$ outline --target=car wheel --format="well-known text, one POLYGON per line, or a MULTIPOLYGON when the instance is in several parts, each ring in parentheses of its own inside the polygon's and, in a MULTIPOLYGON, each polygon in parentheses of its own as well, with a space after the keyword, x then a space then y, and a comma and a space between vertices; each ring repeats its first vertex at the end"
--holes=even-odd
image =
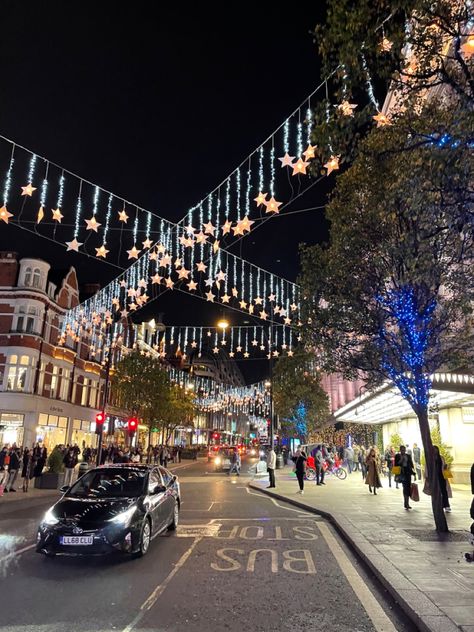
POLYGON ((173 515, 172 520, 168 527, 168 530, 173 531, 177 529, 179 521, 179 502, 175 500, 175 503, 173 511, 173 515))
POLYGON ((143 524, 140 534, 140 538, 139 547, 138 551, 133 554, 133 557, 143 557, 148 551, 150 545, 151 537, 151 527, 150 520, 146 519, 143 524))

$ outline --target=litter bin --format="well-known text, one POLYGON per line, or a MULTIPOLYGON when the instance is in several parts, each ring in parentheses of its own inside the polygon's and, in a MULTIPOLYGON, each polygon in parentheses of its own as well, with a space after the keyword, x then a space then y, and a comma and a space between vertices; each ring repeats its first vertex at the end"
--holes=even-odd
POLYGON ((78 473, 78 477, 82 476, 82 475, 88 471, 89 467, 88 463, 86 462, 81 462, 79 465, 78 473))
POLYGON ((280 452, 276 457, 276 469, 280 469, 283 468, 283 464, 284 464, 283 460, 283 456, 280 452))

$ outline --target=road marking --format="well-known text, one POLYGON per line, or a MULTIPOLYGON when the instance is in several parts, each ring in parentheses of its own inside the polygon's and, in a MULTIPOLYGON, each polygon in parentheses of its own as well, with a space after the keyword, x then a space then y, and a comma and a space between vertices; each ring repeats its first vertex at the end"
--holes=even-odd
POLYGON ((158 585, 145 601, 140 608, 140 611, 129 625, 123 629, 123 632, 131 632, 146 614, 155 604, 166 588, 174 576, 186 562, 198 544, 202 539, 201 537, 197 537, 191 545, 178 561, 173 569, 163 581, 162 583, 158 585))
POLYGON ((322 523, 316 523, 321 533, 338 564, 356 595, 362 605, 370 618, 377 632, 398 632, 379 604, 376 598, 367 586, 326 524, 322 523))
POLYGON ((263 493, 259 492, 255 493, 251 491, 248 487, 246 487, 247 493, 250 495, 257 496, 261 498, 265 498, 272 501, 273 504, 278 507, 289 511, 293 511, 306 516, 311 516, 313 515, 301 509, 297 509, 290 507, 283 506, 278 503, 277 500, 263 493))
POLYGON ((296 549, 279 552, 275 549, 263 548, 251 550, 248 554, 246 565, 245 560, 239 561, 230 555, 229 553, 239 556, 247 557, 247 554, 244 549, 232 547, 227 547, 216 550, 216 555, 219 559, 224 561, 227 565, 223 566, 218 562, 211 562, 210 566, 214 570, 220 572, 228 572, 237 571, 243 568, 247 573, 254 573, 258 558, 260 567, 268 567, 268 554, 270 554, 270 571, 275 574, 279 572, 279 558, 281 553, 282 559, 282 570, 299 574, 316 574, 316 568, 312 556, 311 551, 307 549, 296 549))
POLYGON ((36 544, 31 544, 29 545, 21 548, 11 552, 5 556, 1 558, 0 559, 0 564, 10 559, 15 556, 19 555, 25 552, 34 548, 35 548, 36 544))

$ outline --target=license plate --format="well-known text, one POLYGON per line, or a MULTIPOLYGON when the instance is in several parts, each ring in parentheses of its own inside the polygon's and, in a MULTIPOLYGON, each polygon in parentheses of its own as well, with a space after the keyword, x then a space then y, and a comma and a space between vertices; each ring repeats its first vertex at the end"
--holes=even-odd
POLYGON ((63 545, 93 545, 93 536, 62 536, 60 539, 60 543, 63 545))

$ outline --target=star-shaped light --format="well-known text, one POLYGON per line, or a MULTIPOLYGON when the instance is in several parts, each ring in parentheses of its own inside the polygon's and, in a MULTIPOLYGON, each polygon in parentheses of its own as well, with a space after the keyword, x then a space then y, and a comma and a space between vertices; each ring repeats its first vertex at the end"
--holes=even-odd
POLYGON ((182 266, 182 259, 178 257, 176 257, 174 262, 174 266, 177 268, 183 267, 182 266))
POLYGON ((380 50, 384 52, 390 52, 392 48, 393 44, 393 42, 388 39, 389 38, 383 37, 382 41, 380 43, 380 50))
POLYGON ((67 251, 73 251, 78 252, 78 248, 83 244, 79 242, 78 242, 76 238, 74 237, 72 241, 66 242, 65 242, 67 246, 67 251))
POLYGON ((119 298, 117 297, 113 297, 111 303, 112 301, 112 305, 116 306, 114 307, 119 307, 120 303, 119 298))
POLYGON ((197 283, 193 280, 191 279, 187 285, 189 291, 195 291, 197 288, 197 283))
POLYGON ((289 317, 285 317, 284 320, 285 325, 290 325, 291 323, 291 319, 289 317))
POLYGON ((327 174, 325 175, 330 175, 331 172, 339 169, 339 156, 331 156, 331 157, 328 162, 324 164, 324 166, 327 170, 327 174))
POLYGON ((257 305, 261 305, 263 301, 261 297, 256 297, 254 300, 255 304, 257 305))
POLYGON ((254 306, 253 304, 249 304, 248 309, 249 313, 252 314, 254 313, 254 306))
POLYGON ((187 224, 189 225, 185 227, 185 230, 188 235, 193 235, 196 229, 190 224, 187 224))
POLYGON ((294 355, 294 352, 290 349, 287 354, 290 358, 291 357, 294 355))
POLYGON ((221 344, 222 346, 226 345, 227 341, 224 339, 221 340, 221 344))
POLYGON ((236 223, 235 227, 232 227, 233 233, 234 231, 234 236, 240 235, 244 235, 244 231, 241 220, 240 220, 236 223))
POLYGON ((60 224, 63 217, 64 217, 61 212, 59 208, 55 208, 57 209, 52 209, 52 218, 53 220, 59 222, 60 224))
POLYGON ((158 256, 157 252, 154 251, 149 253, 149 258, 150 260, 154 260, 156 261, 158 256))
POLYGON ((145 249, 149 249, 152 245, 153 243, 148 237, 142 242, 144 250, 145 249))
POLYGON ((208 223, 203 223, 204 231, 204 233, 210 235, 214 236, 214 231, 215 233, 216 228, 212 223, 210 220, 208 223))
POLYGON ((135 288, 130 287, 127 292, 127 296, 131 298, 136 296, 137 292, 135 288))
POLYGON ((298 306, 294 303, 293 302, 290 306, 291 311, 296 311, 298 308, 298 306))
POLYGON ((374 115, 373 118, 376 122, 377 123, 377 127, 382 127, 388 125, 390 125, 390 121, 388 117, 384 114, 382 112, 378 112, 377 115, 374 115))
POLYGON ((236 347, 236 351, 240 353, 242 351, 242 347, 240 345, 236 347))
POLYGON ((178 278, 181 279, 187 279, 189 278, 190 270, 187 270, 187 269, 183 267, 179 270, 178 274, 178 278))
POLYGON ((218 252, 220 245, 220 244, 219 240, 215 240, 213 243, 213 252, 216 253, 218 252))
POLYGON ((229 303, 230 299, 230 296, 228 294, 224 294, 221 299, 222 301, 222 303, 229 303))
POLYGON ((171 278, 169 276, 165 281, 166 287, 169 289, 173 289, 174 285, 174 284, 171 278))
POLYGON ((208 238, 208 236, 203 233, 202 230, 200 232, 196 234, 196 243, 201 244, 206 242, 208 238))
POLYGON ((37 224, 39 224, 42 220, 44 217, 44 208, 45 207, 41 206, 40 207, 37 214, 37 224))
POLYGON ((466 58, 471 57, 474 53, 474 36, 472 33, 463 44, 461 47, 461 51, 466 58))
POLYGON ((213 352, 214 354, 218 354, 219 353, 219 349, 217 346, 213 348, 213 352))
POLYGON ((264 320, 266 320, 268 315, 265 311, 266 310, 263 310, 259 312, 259 317, 264 320))
POLYGON ((293 171, 292 175, 294 176, 300 174, 306 175, 306 170, 309 165, 309 162, 305 161, 303 161, 300 157, 297 162, 293 164, 293 171))
POLYGON ((244 357, 245 358, 249 358, 249 354, 250 355, 248 351, 246 351, 246 353, 245 351, 243 355, 244 357))
POLYGON ((255 222, 251 220, 250 221, 248 216, 245 216, 240 222, 245 233, 246 232, 250 232, 251 228, 251 227, 255 222))
POLYGON ((229 357, 233 358, 235 355, 236 354, 232 351, 230 352, 229 353, 229 357))
POLYGON ((5 205, 0 208, 0 220, 8 224, 9 222, 9 218, 13 217, 13 214, 8 211, 5 205))
POLYGON ((124 288, 127 287, 127 282, 125 280, 121 280, 120 283, 120 287, 124 288))
POLYGON ((171 257, 167 254, 166 253, 158 262, 159 266, 161 267, 165 267, 169 265, 172 261, 171 257))
POLYGON ((122 312, 121 313, 120 312, 121 318, 126 318, 128 315, 128 311, 125 309, 120 311, 122 312))
POLYGON ((286 152, 284 156, 278 159, 282 162, 281 167, 283 168, 288 166, 292 168, 293 164, 294 157, 291 156, 286 152))
POLYGON ((105 248, 105 244, 104 244, 98 248, 94 248, 96 249, 96 257, 100 257, 105 258, 109 251, 105 248))
POLYGON ((354 113, 353 111, 357 106, 357 104, 350 103, 348 100, 344 100, 341 104, 338 105, 338 108, 344 116, 346 116, 353 117, 354 113))
POLYGON ((129 308, 131 311, 135 311, 136 310, 138 306, 137 303, 133 302, 129 304, 129 308))
POLYGON ((196 341, 192 341, 191 344, 191 348, 195 349, 196 347, 197 349, 197 343, 196 341))
POLYGON ((277 202, 273 196, 272 196, 270 200, 267 202, 265 202, 266 209, 266 213, 279 213, 279 208, 282 204, 282 202, 277 202))
POLYGON ((157 247, 157 252, 161 254, 164 254, 166 251, 166 249, 164 245, 162 244, 158 244, 157 247))
POLYGON ((147 281, 143 278, 141 278, 138 282, 138 287, 146 289, 147 285, 147 281))
POLYGON ((207 267, 204 263, 204 262, 201 261, 196 264, 197 271, 199 272, 203 272, 204 273, 206 271, 207 267))
POLYGON ((86 230, 92 230, 96 232, 97 234, 98 228, 101 224, 97 222, 97 221, 94 215, 89 219, 84 220, 87 226, 86 225, 86 230))
POLYGON ((258 346, 258 342, 255 338, 254 341, 253 339, 251 343, 252 345, 253 346, 258 346))
POLYGON ((187 242, 188 241, 186 236, 183 235, 179 238, 179 242, 182 244, 180 245, 186 246, 187 242))
POLYGON ((276 350, 274 351, 273 352, 273 357, 277 357, 279 356, 279 352, 276 350))
POLYGON ((276 296, 273 293, 268 296, 269 301, 271 302, 275 301, 276 296))
POLYGON ((220 270, 217 274, 216 276, 216 280, 220 282, 223 281, 225 281, 226 277, 226 273, 224 271, 220 270))
POLYGON ((30 183, 26 185, 21 187, 22 191, 21 195, 24 196, 29 196, 31 197, 34 191, 38 190, 30 184, 32 183, 30 183))
POLYGON ((211 277, 210 277, 205 280, 205 285, 208 287, 212 287, 214 284, 214 279, 211 277))
POLYGON ((257 206, 261 206, 261 205, 266 203, 266 201, 267 193, 259 192, 258 196, 253 200, 257 203, 257 206))
POLYGON ((206 299, 207 301, 214 302, 215 296, 212 292, 213 291, 208 291, 210 292, 205 293, 206 299))
POLYGON ((152 284, 159 284, 161 281, 163 277, 162 277, 156 273, 152 276, 149 278, 151 278, 152 284))
POLYGON ((140 252, 134 245, 131 249, 126 251, 128 254, 128 259, 137 259, 140 252))
POLYGON ((230 233, 231 228, 232 224, 227 218, 225 222, 222 226, 222 234, 224 235, 230 233))
POLYGON ((243 300, 241 300, 239 304, 241 309, 246 309, 247 307, 247 303, 243 300))
POLYGON ((233 287, 231 291, 232 291, 232 293, 233 297, 237 298, 238 296, 238 289, 235 287, 233 287))
POLYGON ((122 211, 118 212, 119 220, 120 221, 126 223, 127 223, 129 217, 126 212, 124 208, 122 211))
POLYGON ((306 160, 309 160, 315 157, 315 151, 317 148, 316 146, 312 146, 309 142, 308 145, 306 149, 303 153, 304 157, 305 155, 306 160))

